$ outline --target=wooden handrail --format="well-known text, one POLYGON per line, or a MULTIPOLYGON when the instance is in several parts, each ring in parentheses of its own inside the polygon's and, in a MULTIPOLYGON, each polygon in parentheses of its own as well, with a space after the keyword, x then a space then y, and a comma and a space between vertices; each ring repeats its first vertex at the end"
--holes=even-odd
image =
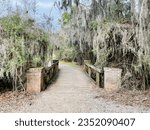
POLYGON ((95 66, 88 63, 85 63, 85 65, 98 72, 101 73, 101 69, 95 67, 95 66))
POLYGON ((48 82, 51 82, 51 79, 58 73, 59 67, 59 61, 57 60, 56 62, 56 59, 54 63, 53 61, 53 64, 51 66, 44 69, 44 75, 43 73, 44 77, 44 82, 46 85, 50 83, 48 82))
POLYGON ((98 68, 91 64, 90 63, 90 62, 86 60, 85 62, 84 60, 84 69, 88 74, 91 79, 92 77, 92 72, 96 73, 96 81, 95 81, 98 86, 100 86, 100 81, 101 77, 100 76, 102 72, 102 70, 98 68))

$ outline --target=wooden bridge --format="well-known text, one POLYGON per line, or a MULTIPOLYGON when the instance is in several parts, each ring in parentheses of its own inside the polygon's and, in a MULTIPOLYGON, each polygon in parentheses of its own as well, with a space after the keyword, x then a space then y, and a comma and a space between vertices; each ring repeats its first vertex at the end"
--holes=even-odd
MULTIPOLYGON (((103 71, 100 69, 91 64, 89 60, 85 60, 84 62, 84 66, 82 71, 86 72, 88 74, 89 78, 89 81, 91 78, 94 82, 95 81, 96 86, 103 88, 104 88, 110 91, 114 91, 118 90, 121 86, 121 69, 113 68, 109 68, 105 67, 103 71), (105 72, 105 77, 104 74, 104 70, 105 72)), ((38 93, 46 89, 46 88, 52 80, 57 74, 59 71, 59 61, 57 60, 53 60, 52 63, 53 64, 49 67, 43 68, 45 67, 39 68, 32 68, 28 71, 27 76, 27 91, 30 93, 38 93)), ((64 74, 64 77, 66 77, 66 74, 64 74)), ((68 81, 69 83, 69 78, 68 81)), ((80 80, 82 80, 81 78, 80 80)), ((73 77, 73 74, 72 75, 73 77)))
MULTIPOLYGON (((53 64, 49 67, 43 68, 45 67, 37 68, 33 68, 29 69, 28 73, 27 74, 27 91, 30 93, 38 93, 46 89, 46 88, 53 79, 57 74, 59 71, 59 61, 57 60, 53 60, 52 63, 53 64)), ((89 61, 86 60, 84 63, 84 68, 83 70, 88 73, 89 77, 95 81, 95 82, 98 87, 103 86, 102 83, 102 75, 101 70, 97 68, 90 64, 89 65, 89 61)), ((66 76, 65 73, 64 76, 66 76)), ((81 78, 80 80, 82 80, 81 78)), ((69 83, 69 80, 68 81, 69 83)))
MULTIPOLYGON (((68 112, 98 112, 128 112, 143 111, 143 109, 141 108, 129 107, 121 105, 118 104, 113 102, 107 101, 106 100, 102 98, 98 98, 100 89, 98 87, 93 81, 85 72, 82 67, 69 63, 60 63, 59 68, 60 68, 59 72, 55 81, 47 87, 45 91, 41 91, 43 92, 37 94, 34 99, 30 104, 26 104, 26 106, 22 106, 18 109, 20 110, 16 110, 13 112, 39 112, 43 113, 48 112, 63 112, 61 113, 68 112)), ((51 71, 52 72, 56 71, 58 66, 58 62, 56 62, 51 66, 54 66, 49 68, 46 74, 47 74, 51 71)), ((94 73, 95 72, 100 73, 98 69, 98 72, 95 69, 89 65, 88 67, 86 63, 86 68, 87 68, 94 69, 94 73)), ((41 77, 41 74, 38 75, 36 72, 34 79, 37 75, 37 78, 41 77)), ((33 85, 37 84, 35 81, 33 85)), ((45 71, 41 71, 39 72, 43 72, 45 71)), ((89 69, 89 72, 91 72, 89 69)))

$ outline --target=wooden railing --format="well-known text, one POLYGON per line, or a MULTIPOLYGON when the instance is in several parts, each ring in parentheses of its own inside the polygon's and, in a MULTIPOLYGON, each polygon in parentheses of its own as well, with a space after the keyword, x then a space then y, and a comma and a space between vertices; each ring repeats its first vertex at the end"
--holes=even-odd
POLYGON ((93 79, 96 83, 96 85, 100 86, 98 87, 103 87, 102 82, 102 73, 101 69, 96 68, 94 65, 91 65, 89 60, 85 60, 84 63, 84 71, 86 71, 88 73, 89 77, 93 79))
POLYGON ((59 61, 58 60, 54 60, 53 59, 52 64, 50 67, 44 68, 43 74, 44 76, 44 82, 45 86, 47 86, 55 76, 58 72, 59 70, 59 61))
POLYGON ((58 73, 59 69, 59 61, 57 60, 53 60, 52 63, 53 64, 49 67, 33 68, 29 69, 27 73, 27 92, 32 93, 38 93, 44 90, 45 90, 45 89, 55 76, 58 73))

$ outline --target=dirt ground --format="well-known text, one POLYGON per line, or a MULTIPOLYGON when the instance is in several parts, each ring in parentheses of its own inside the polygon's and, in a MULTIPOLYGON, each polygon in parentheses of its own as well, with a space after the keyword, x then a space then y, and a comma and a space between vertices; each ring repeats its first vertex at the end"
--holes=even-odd
POLYGON ((109 101, 114 101, 118 103, 123 105, 134 106, 141 106, 145 107, 150 108, 150 90, 143 91, 133 90, 122 89, 116 92, 112 92, 110 93, 109 91, 109 93, 103 89, 100 89, 99 92, 99 96, 95 97, 98 98, 103 98, 109 101))

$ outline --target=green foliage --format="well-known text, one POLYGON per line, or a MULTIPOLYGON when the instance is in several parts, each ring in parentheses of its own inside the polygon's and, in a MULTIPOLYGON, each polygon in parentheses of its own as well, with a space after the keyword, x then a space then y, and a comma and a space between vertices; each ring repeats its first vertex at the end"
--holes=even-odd
POLYGON ((123 23, 130 22, 131 20, 131 3, 128 1, 124 0, 124 1, 119 0, 117 1, 115 2, 117 3, 113 3, 110 7, 110 12, 104 20, 108 22, 113 21, 119 23, 123 23))
POLYGON ((65 12, 62 16, 62 21, 63 25, 65 25, 69 23, 72 17, 71 13, 65 12))
POLYGON ((6 65, 6 73, 10 73, 13 77, 17 68, 23 66, 26 62, 26 55, 24 42, 23 33, 26 26, 24 25, 26 24, 21 18, 19 15, 13 15, 15 16, 10 16, 3 18, 0 22, 1 23, 3 28, 4 28, 4 31, 8 34, 8 38, 9 38, 11 42, 9 43, 12 43, 8 45, 9 59, 6 65))
POLYGON ((34 67, 40 67, 42 65, 41 61, 42 61, 40 56, 34 56, 32 60, 33 66, 34 67))
POLYGON ((40 40, 45 43, 49 43, 49 37, 47 33, 43 33, 40 37, 40 40))
POLYGON ((144 71, 143 69, 145 69, 147 73, 149 73, 150 75, 150 55, 145 55, 147 56, 143 55, 142 54, 142 58, 139 58, 136 65, 133 65, 135 73, 137 73, 141 75, 143 75, 144 71))
POLYGON ((117 3, 119 4, 114 4, 112 7, 112 14, 115 16, 119 17, 120 13, 122 13, 124 8, 123 7, 123 3, 117 3))
POLYGON ((72 61, 76 58, 78 53, 75 47, 71 45, 67 44, 64 44, 60 46, 60 48, 57 52, 57 56, 56 57, 61 60, 70 61, 72 61))
POLYGON ((108 57, 111 53, 111 49, 103 49, 105 48, 98 50, 98 53, 97 50, 93 50, 96 55, 97 55, 97 59, 95 65, 99 67, 100 68, 101 68, 105 67, 108 63, 108 57))
MULTIPOLYGON (((52 50, 52 46, 49 39, 48 33, 44 32, 43 30, 36 26, 35 28, 33 21, 23 19, 22 17, 17 14, 16 15, 10 16, 5 17, 0 20, 1 25, 4 30, 6 42, 3 40, 1 44, 7 47, 7 49, 1 49, 3 50, 5 55, 2 55, 2 58, 6 58, 3 61, 2 66, 0 62, 0 72, 1 70, 1 65, 3 68, 2 67, 2 72, 7 74, 7 76, 10 75, 13 79, 13 90, 17 90, 18 86, 23 86, 22 77, 24 77, 28 68, 33 67, 39 67, 45 65, 49 59, 50 55, 50 53, 52 50)), ((1 72, 0 73, 2 76, 1 72)))
POLYGON ((150 68, 150 55, 147 55, 143 57, 143 63, 145 63, 149 65, 150 68))
POLYGON ((9 36, 13 36, 11 35, 16 36, 14 35, 18 36, 22 35, 25 29, 27 24, 26 23, 26 22, 22 20, 20 16, 16 14, 17 15, 12 16, 8 16, 2 19, 1 22, 2 25, 4 29, 9 35, 9 36))
POLYGON ((89 30, 96 31, 98 26, 98 22, 97 21, 94 21, 90 22, 89 28, 91 29, 89 30))
POLYGON ((11 57, 7 63, 6 67, 7 66, 6 72, 8 73, 11 73, 12 77, 15 73, 16 69, 22 66, 26 63, 26 59, 25 50, 24 51, 25 47, 22 43, 22 42, 21 38, 19 41, 18 39, 16 45, 11 48, 10 47, 10 51, 9 49, 10 53, 9 57, 11 57))

